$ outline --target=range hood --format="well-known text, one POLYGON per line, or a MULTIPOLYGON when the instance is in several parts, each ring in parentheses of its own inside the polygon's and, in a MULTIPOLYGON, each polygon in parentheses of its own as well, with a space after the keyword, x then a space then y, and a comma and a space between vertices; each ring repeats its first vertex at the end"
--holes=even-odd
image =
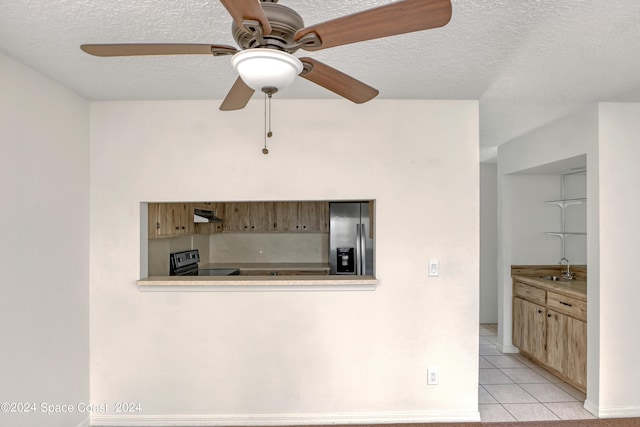
POLYGON ((204 209, 200 209, 196 208, 194 211, 194 223, 221 223, 223 220, 215 215, 213 211, 204 209))

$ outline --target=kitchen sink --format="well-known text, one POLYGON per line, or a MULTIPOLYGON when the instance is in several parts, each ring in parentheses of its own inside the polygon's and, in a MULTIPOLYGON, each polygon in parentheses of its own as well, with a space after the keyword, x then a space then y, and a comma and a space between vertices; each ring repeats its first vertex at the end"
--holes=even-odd
POLYGON ((565 281, 574 280, 574 278, 567 278, 560 276, 541 276, 538 278, 553 281, 565 281))

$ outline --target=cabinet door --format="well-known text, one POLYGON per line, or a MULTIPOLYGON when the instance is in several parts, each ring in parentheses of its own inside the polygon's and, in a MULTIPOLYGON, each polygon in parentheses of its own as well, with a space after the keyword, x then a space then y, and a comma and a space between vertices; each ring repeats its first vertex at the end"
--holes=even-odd
POLYGON ((274 204, 275 214, 274 231, 284 232, 293 231, 299 231, 298 216, 298 202, 276 202, 274 204))
POLYGON ((298 226, 297 231, 316 232, 328 232, 329 214, 329 206, 328 202, 300 202, 298 205, 298 226))
POLYGON ((273 230, 273 224, 275 216, 274 208, 274 204, 270 202, 251 202, 249 205, 249 230, 258 232, 271 231, 273 230))
POLYGON ((567 317, 566 341, 567 349, 567 364, 566 375, 578 385, 586 389, 587 377, 587 326, 586 322, 571 317, 567 317))
POLYGON ((241 202, 231 202, 225 204, 225 219, 223 229, 230 232, 248 231, 250 224, 249 203, 241 202))
POLYGON ((567 372, 567 345, 566 336, 569 317, 563 314, 548 309, 547 314, 547 364, 552 368, 564 374, 567 372))
POLYGON ((523 344, 524 338, 526 334, 525 325, 525 313, 524 300, 517 297, 513 299, 513 304, 512 317, 513 321, 512 328, 512 340, 514 345, 520 349, 523 349, 523 344))
POLYGON ((270 202, 232 202, 225 204, 224 211, 225 219, 223 225, 223 230, 231 232, 250 231, 264 232, 265 231, 272 231, 274 218, 274 204, 270 202))
POLYGON ((178 234, 185 234, 190 235, 194 233, 194 213, 193 203, 179 203, 176 208, 178 212, 178 218, 177 222, 179 227, 178 234))
POLYGON ((156 237, 169 237, 175 235, 179 229, 176 230, 178 212, 174 203, 159 203, 157 207, 156 228, 156 237))
POLYGON ((148 239, 154 239, 158 237, 158 233, 157 232, 160 226, 158 222, 158 215, 159 203, 148 203, 148 239))
POLYGON ((546 362, 546 309, 543 307, 520 298, 514 298, 514 339, 516 332, 516 326, 518 329, 518 335, 517 340, 520 345, 516 344, 520 350, 543 362, 546 362))

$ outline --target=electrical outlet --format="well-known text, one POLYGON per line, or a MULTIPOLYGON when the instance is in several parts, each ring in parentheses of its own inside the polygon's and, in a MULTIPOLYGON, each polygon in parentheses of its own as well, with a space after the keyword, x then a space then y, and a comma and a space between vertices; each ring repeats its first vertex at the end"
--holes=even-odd
POLYGON ((439 372, 437 367, 429 367, 427 371, 428 375, 428 379, 427 381, 428 385, 437 385, 439 380, 439 372))

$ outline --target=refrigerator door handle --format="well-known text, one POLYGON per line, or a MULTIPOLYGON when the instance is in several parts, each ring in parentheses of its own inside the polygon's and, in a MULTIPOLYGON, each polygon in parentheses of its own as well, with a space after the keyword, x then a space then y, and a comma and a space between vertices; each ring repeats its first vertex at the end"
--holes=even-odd
POLYGON ((362 273, 361 254, 361 233, 360 224, 356 224, 356 247, 355 251, 356 265, 356 275, 361 275, 362 273))
POLYGON ((366 273, 366 265, 367 267, 366 258, 366 226, 363 224, 361 224, 360 240, 361 246, 360 254, 361 256, 361 275, 365 275, 366 273))

